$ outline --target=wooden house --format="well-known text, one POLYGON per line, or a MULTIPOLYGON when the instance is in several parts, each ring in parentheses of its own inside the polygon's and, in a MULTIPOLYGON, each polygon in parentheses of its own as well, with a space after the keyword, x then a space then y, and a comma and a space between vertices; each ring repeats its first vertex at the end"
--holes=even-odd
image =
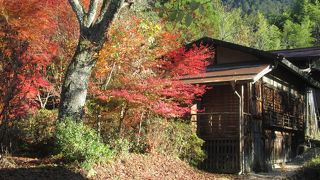
MULTIPOLYGON (((272 53, 281 55, 283 56, 300 69, 315 80, 320 81, 320 47, 312 47, 308 48, 303 48, 291 49, 279 50, 271 51, 272 53)), ((320 136, 319 134, 320 120, 320 114, 319 116, 320 108, 320 90, 315 88, 309 87, 308 91, 309 91, 308 95, 306 100, 309 101, 310 106, 307 110, 309 115, 307 118, 312 119, 318 118, 318 121, 307 120, 305 126, 305 138, 312 140, 319 140, 320 136), (312 103, 316 103, 313 106, 312 103)))
POLYGON ((207 68, 207 73, 195 76, 188 76, 184 78, 185 83, 200 84, 205 84, 210 88, 199 102, 192 107, 192 121, 199 136, 206 141, 204 147, 208 156, 202 164, 202 168, 214 172, 233 173, 270 170, 274 164, 288 161, 298 153, 300 145, 304 144, 306 135, 306 124, 315 126, 318 133, 317 114, 313 96, 315 94, 310 95, 310 88, 316 90, 320 89, 320 83, 292 63, 283 55, 273 52, 267 52, 209 38, 203 38, 190 44, 205 45, 211 48, 215 55, 211 60, 211 64, 207 68))

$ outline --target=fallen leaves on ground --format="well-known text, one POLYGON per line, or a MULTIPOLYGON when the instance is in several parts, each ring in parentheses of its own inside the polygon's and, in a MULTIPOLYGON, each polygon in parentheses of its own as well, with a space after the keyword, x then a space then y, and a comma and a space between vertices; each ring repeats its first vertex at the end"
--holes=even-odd
POLYGON ((190 166, 186 163, 177 158, 161 155, 154 155, 150 154, 146 155, 138 154, 133 154, 123 160, 119 160, 111 164, 103 166, 97 167, 95 170, 97 174, 93 179, 146 179, 150 180, 157 179, 233 179, 231 175, 220 175, 208 173, 198 170, 190 166))

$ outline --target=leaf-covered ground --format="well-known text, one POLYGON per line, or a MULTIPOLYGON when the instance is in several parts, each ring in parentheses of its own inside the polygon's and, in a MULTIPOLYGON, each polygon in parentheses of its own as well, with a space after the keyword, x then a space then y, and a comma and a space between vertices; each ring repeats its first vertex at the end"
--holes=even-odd
POLYGON ((126 160, 122 160, 114 163, 105 169, 101 167, 96 169, 98 179, 109 179, 113 178, 118 179, 233 179, 233 176, 229 175, 221 175, 208 173, 197 170, 191 167, 186 163, 176 158, 160 155, 132 155, 126 160))
POLYGON ((44 180, 42 179, 49 180, 78 180, 85 179, 80 173, 74 172, 55 163, 53 163, 51 159, 41 159, 21 157, 0 157, 0 180, 44 180))
MULTIPOLYGON (((145 179, 151 179, 149 180, 158 179, 233 179, 236 177, 229 175, 220 175, 203 172, 190 167, 187 163, 175 158, 158 155, 131 155, 127 158, 123 158, 126 160, 119 160, 107 165, 102 166, 95 168, 96 174, 94 177, 88 178, 91 179, 145 179)), ((40 159, 16 157, 3 157, 0 161, 0 179, 11 180, 31 180, 46 179, 50 180, 75 179, 88 179, 84 175, 59 165, 59 163, 54 163, 49 159, 40 159)))
POLYGON ((54 158, 48 159, 43 159, 20 157, 0 157, 0 180, 40 180, 44 179, 49 180, 75 180, 90 179, 94 180, 115 179, 119 180, 144 179, 152 180, 165 179, 197 179, 218 179, 222 180, 231 179, 259 180, 266 179, 307 179, 303 168, 303 164, 320 153, 320 148, 309 150, 302 155, 295 158, 292 162, 277 168, 272 172, 256 174, 251 173, 243 176, 232 175, 214 174, 201 171, 191 167, 186 163, 176 158, 160 155, 151 155, 131 154, 121 160, 117 160, 111 163, 94 168, 96 175, 89 178, 87 178, 85 174, 73 169, 63 166, 62 162, 54 158))

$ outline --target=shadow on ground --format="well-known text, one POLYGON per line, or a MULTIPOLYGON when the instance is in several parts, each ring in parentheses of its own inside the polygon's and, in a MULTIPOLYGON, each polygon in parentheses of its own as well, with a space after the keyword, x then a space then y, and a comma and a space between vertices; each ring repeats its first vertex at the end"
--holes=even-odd
POLYGON ((76 173, 62 167, 38 167, 32 168, 24 168, 4 169, 0 169, 0 180, 52 180, 84 180, 87 179, 80 174, 81 173, 76 173))

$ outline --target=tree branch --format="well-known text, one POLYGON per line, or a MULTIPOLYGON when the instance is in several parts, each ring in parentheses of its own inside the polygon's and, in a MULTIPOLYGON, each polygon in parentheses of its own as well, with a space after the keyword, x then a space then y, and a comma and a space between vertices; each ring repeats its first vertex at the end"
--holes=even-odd
POLYGON ((74 12, 75 12, 78 19, 80 25, 83 25, 84 10, 82 4, 78 1, 80 0, 68 0, 74 12))
POLYGON ((112 22, 113 19, 117 13, 122 7, 125 1, 126 0, 104 0, 103 3, 100 16, 98 19, 97 23, 104 23, 108 24, 108 22, 112 22))
POLYGON ((100 15, 97 21, 97 23, 100 23, 101 22, 103 18, 106 13, 111 1, 103 0, 103 3, 101 9, 100 15))
POLYGON ((96 17, 97 12, 98 10, 97 11, 98 6, 101 1, 102 0, 90 0, 90 4, 87 18, 86 26, 89 27, 91 26, 96 17))
POLYGON ((113 74, 115 67, 116 63, 114 62, 111 70, 108 77, 105 82, 104 84, 103 82, 103 88, 106 89, 107 89, 107 87, 109 84, 113 75, 113 74))

